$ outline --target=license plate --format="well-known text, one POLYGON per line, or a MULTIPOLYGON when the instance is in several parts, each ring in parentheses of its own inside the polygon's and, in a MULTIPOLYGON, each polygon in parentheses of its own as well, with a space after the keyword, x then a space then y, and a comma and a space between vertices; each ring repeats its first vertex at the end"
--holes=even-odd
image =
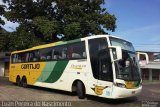
POLYGON ((132 91, 132 94, 135 94, 136 92, 137 91, 132 91))

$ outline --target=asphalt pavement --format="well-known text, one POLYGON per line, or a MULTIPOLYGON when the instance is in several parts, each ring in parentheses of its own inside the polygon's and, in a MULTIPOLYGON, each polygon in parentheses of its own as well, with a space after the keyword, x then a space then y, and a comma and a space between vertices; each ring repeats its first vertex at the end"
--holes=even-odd
POLYGON ((141 94, 136 97, 129 98, 123 99, 114 100, 87 95, 85 99, 78 99, 78 97, 73 93, 62 91, 51 89, 44 88, 40 87, 31 86, 28 88, 19 87, 12 83, 8 81, 8 78, 0 77, 0 106, 8 107, 15 106, 47 106, 51 107, 53 106, 57 106, 62 107, 60 106, 83 107, 129 107, 148 107, 152 106, 156 107, 160 106, 160 83, 145 83, 143 84, 143 88, 141 94), (31 105, 26 105, 29 104, 31 105), (59 104, 61 105, 56 105, 59 104))

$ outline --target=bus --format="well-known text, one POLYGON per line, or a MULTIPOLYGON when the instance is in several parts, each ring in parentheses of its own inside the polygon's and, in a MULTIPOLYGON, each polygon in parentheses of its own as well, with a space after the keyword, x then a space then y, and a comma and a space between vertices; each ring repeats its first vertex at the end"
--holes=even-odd
POLYGON ((13 82, 19 86, 26 87, 31 85, 36 86, 67 91, 72 92, 76 92, 78 97, 81 99, 85 98, 86 95, 91 95, 106 98, 113 99, 126 98, 135 96, 141 92, 142 88, 142 82, 140 70, 138 63, 137 56, 136 58, 136 53, 132 44, 128 41, 115 36, 107 35, 94 35, 96 36, 91 36, 74 40, 68 41, 63 41, 42 45, 33 47, 25 50, 15 51, 11 53, 10 64, 9 81, 13 82))

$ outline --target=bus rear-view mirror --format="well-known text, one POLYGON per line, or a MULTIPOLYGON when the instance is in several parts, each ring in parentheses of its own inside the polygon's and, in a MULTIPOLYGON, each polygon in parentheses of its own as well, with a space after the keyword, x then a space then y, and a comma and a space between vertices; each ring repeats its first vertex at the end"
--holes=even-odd
POLYGON ((116 61, 122 59, 122 50, 120 46, 111 46, 108 48, 112 49, 113 56, 113 60, 116 61))

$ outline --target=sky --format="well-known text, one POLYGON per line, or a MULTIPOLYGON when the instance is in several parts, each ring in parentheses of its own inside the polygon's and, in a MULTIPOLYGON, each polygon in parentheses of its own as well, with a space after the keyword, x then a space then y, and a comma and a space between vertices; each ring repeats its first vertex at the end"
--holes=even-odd
MULTIPOLYGON (((1 19, 5 21, 5 25, 3 26, 1 26, 7 30, 7 31, 11 32, 16 30, 16 26, 17 27, 20 25, 17 23, 13 23, 9 21, 7 21, 7 19, 1 16, 0 17, 3 18, 1 19)), ((3 0, 0 0, 0 5, 4 5, 5 4, 1 1, 3 0)))
POLYGON ((109 13, 115 15, 117 19, 116 23, 117 27, 115 30, 115 32, 108 32, 112 35, 118 36, 122 38, 126 39, 132 42, 136 50, 147 51, 156 51, 160 52, 160 0, 105 0, 106 4, 102 7, 106 8, 109 13))
MULTIPOLYGON (((115 30, 115 32, 109 32, 109 34, 120 37, 126 39, 131 42, 132 42, 136 50, 149 51, 153 51, 160 52, 160 0, 105 0, 105 4, 102 7, 106 8, 109 13, 115 15, 117 19, 116 22, 117 27, 115 30)), ((18 23, 14 23, 10 22, 5 19, 4 19, 6 23, 4 27, 7 31, 11 31, 15 30, 18 25, 18 23)), ((2 4, 2 0, 0 0, 0 4, 2 4)))

